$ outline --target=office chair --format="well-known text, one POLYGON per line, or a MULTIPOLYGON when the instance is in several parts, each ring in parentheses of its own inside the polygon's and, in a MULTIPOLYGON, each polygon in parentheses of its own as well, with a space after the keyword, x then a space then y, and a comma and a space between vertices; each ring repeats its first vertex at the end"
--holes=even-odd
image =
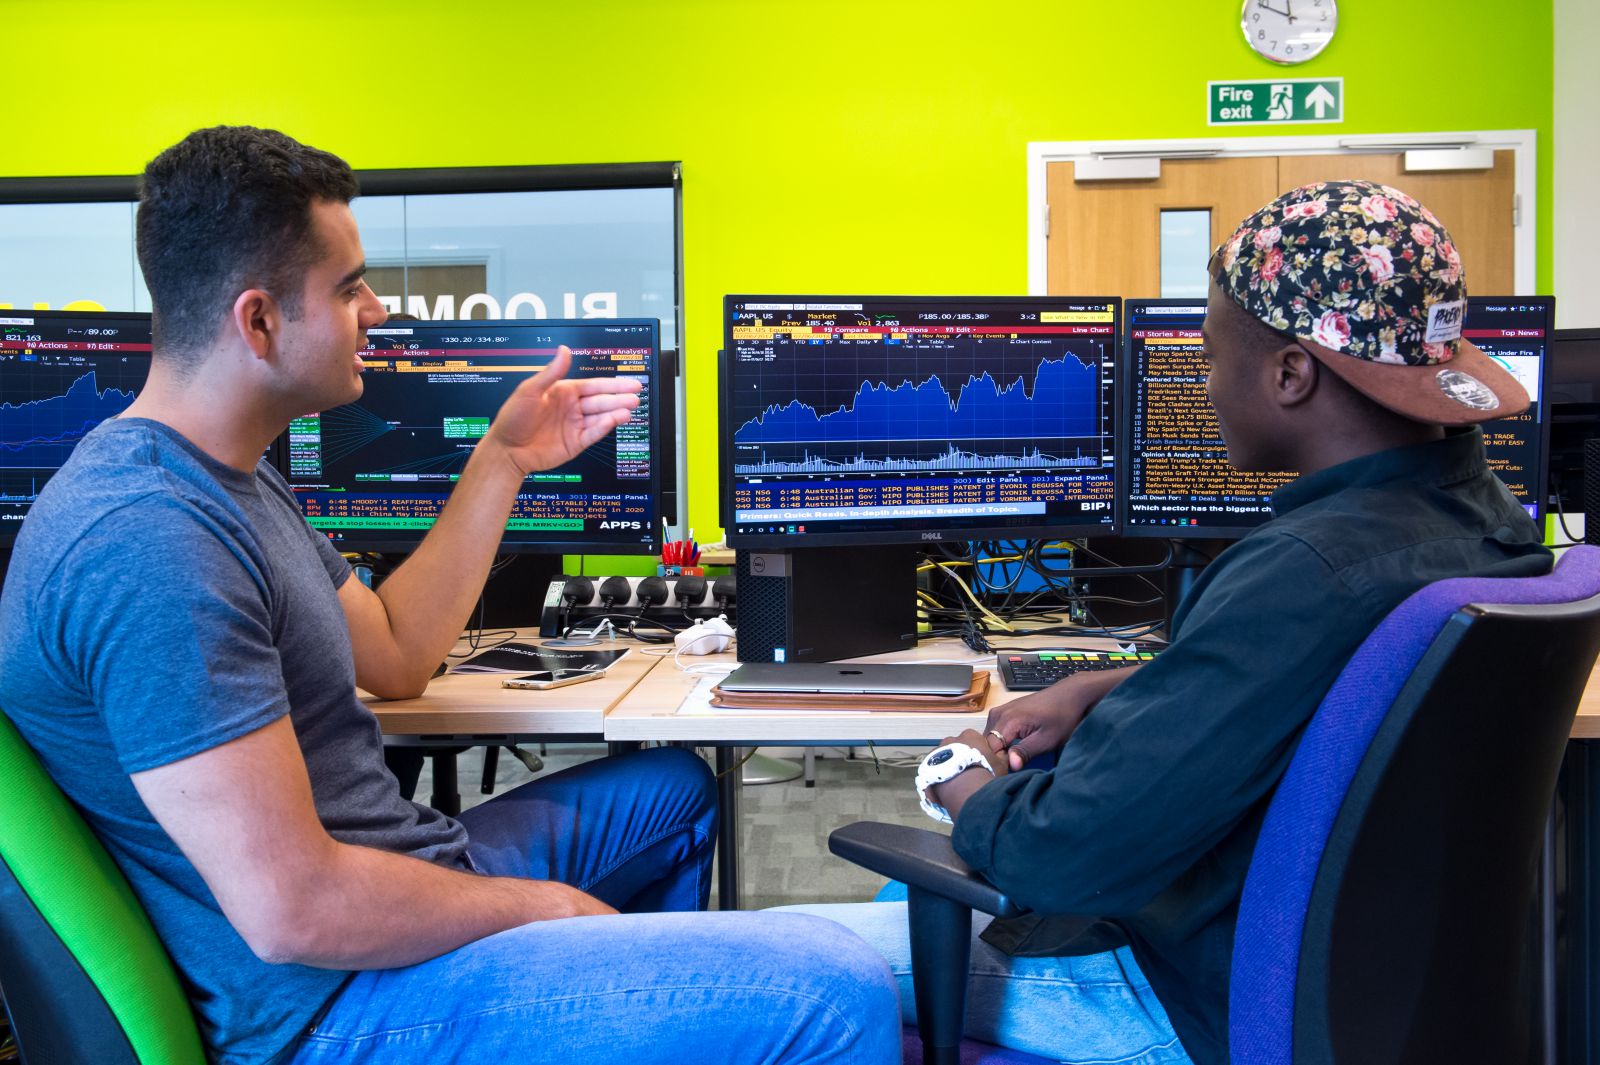
MULTIPOLYGON (((1269 805, 1244 886, 1231 969, 1228 1037, 1233 1065, 1371 1065, 1423 1061, 1524 1061, 1534 1047, 1534 997, 1523 988, 1540 853, 1560 762, 1575 712, 1600 648, 1600 548, 1577 546, 1546 577, 1445 580, 1422 589, 1397 607, 1359 648, 1314 714, 1269 805)), ((1023 1063, 1043 1060, 961 1040, 972 907, 1001 917, 1021 912, 1005 895, 966 867, 942 835, 902 826, 857 822, 830 836, 833 853, 906 883, 919 1031, 906 1048, 931 1065, 1023 1063)))
POLYGON ((205 1059, 193 1014, 169 958, 127 882, 86 824, 49 777, 8 718, 0 713, 0 989, 24 1065, 204 1065, 205 1059))

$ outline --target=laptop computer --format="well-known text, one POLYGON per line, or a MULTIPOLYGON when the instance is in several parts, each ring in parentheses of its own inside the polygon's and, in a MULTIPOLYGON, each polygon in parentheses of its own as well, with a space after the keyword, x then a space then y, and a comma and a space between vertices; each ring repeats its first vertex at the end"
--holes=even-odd
POLYGON ((720 687, 727 692, 757 692, 959 696, 971 689, 973 673, 971 666, 933 664, 770 663, 752 663, 741 666, 720 682, 720 687))

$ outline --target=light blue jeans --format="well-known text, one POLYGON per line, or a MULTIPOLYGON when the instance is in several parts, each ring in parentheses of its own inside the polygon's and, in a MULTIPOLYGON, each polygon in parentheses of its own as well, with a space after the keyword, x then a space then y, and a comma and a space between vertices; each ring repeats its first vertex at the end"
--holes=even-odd
MULTIPOLYGON (((619 915, 538 922, 504 931, 415 966, 355 973, 289 1057, 293 1065, 429 1065, 468 1060, 485 1065, 628 1063, 682 1065, 699 1062, 894 1065, 901 1057, 894 982, 881 957, 851 931, 813 916, 770 913, 625 912, 619 915)), ((593 762, 530 783, 464 813, 474 868, 492 874, 556 880, 579 886, 623 911, 704 907, 716 821, 711 774, 703 762, 686 750, 663 748, 593 762)))
MULTIPOLYGON (((965 1031, 972 1038, 1076 1065, 1173 1065, 1190 1062, 1163 1009, 1128 948, 1080 957, 1010 957, 977 937, 992 918, 974 911, 965 1031)), ((783 907, 768 913, 820 915, 847 927, 871 944, 888 960, 899 987, 902 1013, 907 1024, 916 1023, 905 901, 874 902, 783 907)))

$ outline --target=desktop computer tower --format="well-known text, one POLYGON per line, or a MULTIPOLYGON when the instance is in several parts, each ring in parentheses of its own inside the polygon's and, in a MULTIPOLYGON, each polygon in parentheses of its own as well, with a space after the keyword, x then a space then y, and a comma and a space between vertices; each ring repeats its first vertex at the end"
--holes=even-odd
POLYGON ((915 647, 917 637, 916 588, 918 549, 912 546, 892 546, 738 550, 735 557, 739 608, 736 649, 740 662, 823 662, 915 647))

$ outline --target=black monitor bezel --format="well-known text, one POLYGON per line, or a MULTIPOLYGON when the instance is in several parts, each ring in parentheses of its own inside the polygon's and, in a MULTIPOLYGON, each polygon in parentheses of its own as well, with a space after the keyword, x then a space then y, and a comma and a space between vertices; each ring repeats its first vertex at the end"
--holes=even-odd
MULTIPOLYGON (((661 549, 663 501, 661 494, 662 420, 657 413, 662 402, 661 375, 660 320, 653 318, 590 318, 586 319, 490 319, 401 321, 393 324, 400 326, 485 331, 510 327, 565 327, 650 326, 653 354, 647 369, 652 399, 652 414, 650 428, 651 468, 650 489, 653 511, 647 523, 648 541, 636 543, 596 543, 578 539, 533 542, 500 540, 498 554, 655 555, 661 549)), ((340 552, 409 553, 416 550, 427 536, 425 531, 419 539, 387 540, 380 536, 351 538, 332 542, 340 552)), ((288 482, 287 426, 276 440, 277 468, 288 482)))
MULTIPOLYGON (((985 540, 1057 539, 1116 536, 1121 532, 1117 503, 1124 474, 1117 431, 1113 433, 1113 492, 1110 523, 1043 523, 1019 526, 988 526, 947 530, 933 528, 831 533, 781 534, 742 534, 734 531, 734 469, 730 395, 733 375, 732 308, 735 303, 750 301, 799 303, 858 302, 913 303, 933 306, 980 303, 1014 305, 1104 302, 1113 309, 1112 372, 1117 374, 1124 320, 1122 297, 1094 295, 1039 295, 1015 296, 955 295, 859 295, 736 293, 723 296, 722 355, 719 367, 719 507, 726 545, 738 549, 793 549, 814 547, 944 543, 962 543, 985 540)), ((1121 417, 1122 400, 1115 394, 1112 399, 1113 417, 1121 417)))
POLYGON ((1539 366, 1538 398, 1535 404, 1537 410, 1538 434, 1536 462, 1537 468, 1529 478, 1538 512, 1532 517, 1542 532, 1551 512, 1549 483, 1551 416, 1551 401, 1549 393, 1553 346, 1555 338, 1555 296, 1469 296, 1467 318, 1470 323, 1473 305, 1477 302, 1491 300, 1503 302, 1524 301, 1543 305, 1544 316, 1543 335, 1543 355, 1539 366))
MULTIPOLYGON (((1544 355, 1541 361, 1537 401, 1539 433, 1536 444, 1535 469, 1528 478, 1537 512, 1532 519, 1542 525, 1549 513, 1550 412, 1548 390, 1554 335, 1554 296, 1469 296, 1467 316, 1470 322, 1472 309, 1484 303, 1524 302, 1542 305, 1545 313, 1544 338, 1544 355)), ((1239 539, 1272 519, 1248 526, 1143 526, 1129 523, 1127 510, 1131 505, 1131 464, 1125 463, 1127 476, 1120 482, 1123 487, 1118 499, 1125 536, 1177 539, 1239 539)), ((1119 439, 1123 454, 1131 457, 1134 392, 1132 385, 1133 342, 1131 320, 1136 308, 1192 306, 1204 300, 1167 298, 1153 299, 1130 298, 1125 303, 1122 378, 1129 386, 1124 388, 1125 406, 1122 417, 1123 434, 1119 439)), ((1600 329, 1594 335, 1600 339, 1600 329)))
MULTIPOLYGON (((1600 350, 1600 328, 1587 327, 1557 329, 1550 331, 1547 361, 1546 383, 1556 389, 1567 383, 1579 381, 1576 377, 1569 377, 1555 373, 1558 360, 1554 359, 1555 344, 1583 344, 1600 350)), ((1600 377, 1582 382, 1600 387, 1600 377)))
MULTIPOLYGON (((152 314, 147 311, 75 310, 38 310, 23 308, 0 309, 0 317, 22 317, 43 318, 49 320, 66 320, 90 317, 101 317, 107 319, 141 321, 147 324, 152 323, 152 314)), ((26 521, 25 516, 22 522, 0 526, 0 549, 8 550, 14 546, 16 536, 26 521)), ((28 511, 31 515, 31 504, 28 511)))

